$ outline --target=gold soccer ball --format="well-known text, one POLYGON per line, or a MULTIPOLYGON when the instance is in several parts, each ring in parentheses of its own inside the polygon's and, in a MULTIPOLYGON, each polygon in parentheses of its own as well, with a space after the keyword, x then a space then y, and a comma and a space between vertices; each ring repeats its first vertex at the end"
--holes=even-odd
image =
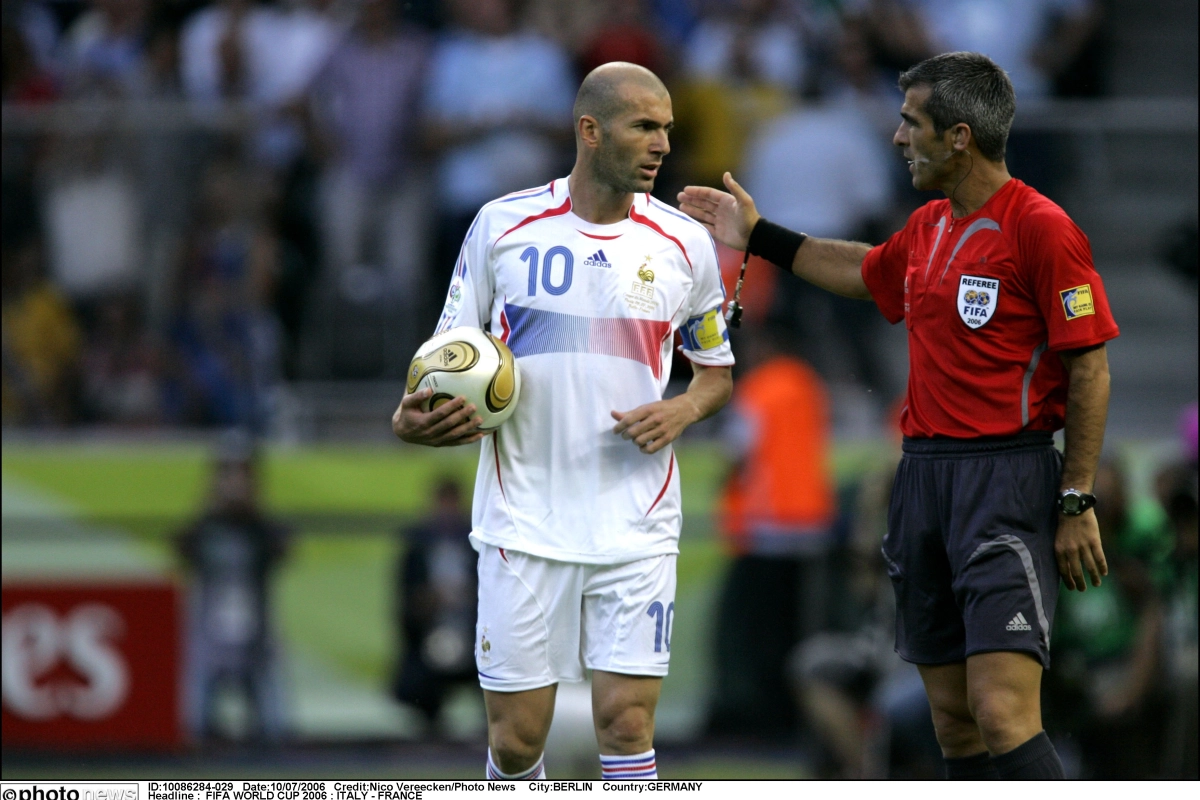
POLYGON ((421 408, 427 412, 458 396, 466 397, 467 402, 476 406, 476 414, 484 419, 480 430, 493 431, 509 418, 517 406, 521 387, 520 369, 511 351, 503 342, 483 330, 469 327, 457 327, 433 337, 420 347, 407 372, 406 389, 409 394, 428 387, 434 392, 421 408))

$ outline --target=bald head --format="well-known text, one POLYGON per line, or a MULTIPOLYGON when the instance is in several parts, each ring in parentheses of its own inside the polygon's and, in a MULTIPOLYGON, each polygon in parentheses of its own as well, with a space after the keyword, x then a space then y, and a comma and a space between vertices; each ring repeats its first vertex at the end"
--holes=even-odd
POLYGON ((605 129, 612 119, 623 111, 629 101, 628 89, 634 88, 647 90, 658 96, 669 96, 667 89, 660 79, 651 71, 638 65, 626 62, 609 62, 596 68, 587 75, 579 88, 574 106, 574 119, 577 131, 579 120, 585 115, 593 117, 605 129))
POLYGON ((572 173, 576 190, 587 186, 600 187, 610 196, 631 195, 620 199, 626 213, 632 193, 651 191, 663 159, 670 151, 669 134, 673 126, 670 96, 662 82, 649 70, 631 63, 613 62, 594 69, 582 82, 575 105, 576 166, 572 173))

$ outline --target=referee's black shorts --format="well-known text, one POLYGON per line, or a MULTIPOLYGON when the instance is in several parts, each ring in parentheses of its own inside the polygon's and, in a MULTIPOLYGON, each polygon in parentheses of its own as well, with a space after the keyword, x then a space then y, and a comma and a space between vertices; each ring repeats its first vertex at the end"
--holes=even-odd
POLYGON ((1049 433, 1028 432, 1008 439, 905 439, 891 499, 887 535, 882 546, 897 600, 896 652, 907 661, 931 665, 960 661, 977 652, 1023 650, 1049 666, 1049 637, 1057 599, 1058 574, 1054 545, 1057 523, 1056 499, 1063 463, 1049 433))

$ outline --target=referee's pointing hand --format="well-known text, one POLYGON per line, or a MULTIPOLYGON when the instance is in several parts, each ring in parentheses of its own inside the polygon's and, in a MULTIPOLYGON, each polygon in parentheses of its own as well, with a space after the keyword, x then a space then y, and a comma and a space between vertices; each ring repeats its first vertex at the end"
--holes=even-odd
POLYGON ((723 177, 725 185, 731 191, 725 192, 708 187, 688 186, 677 195, 681 210, 704 225, 718 241, 736 250, 745 250, 751 233, 760 216, 750 195, 726 172, 723 177))

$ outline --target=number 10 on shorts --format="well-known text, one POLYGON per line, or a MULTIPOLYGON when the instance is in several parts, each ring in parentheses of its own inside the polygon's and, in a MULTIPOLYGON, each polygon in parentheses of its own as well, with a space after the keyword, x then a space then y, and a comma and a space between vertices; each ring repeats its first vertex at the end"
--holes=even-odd
POLYGON ((665 651, 670 652, 671 627, 674 613, 675 602, 669 603, 665 609, 661 602, 655 601, 648 608, 647 615, 655 619, 655 629, 654 652, 662 652, 665 644, 665 651))

